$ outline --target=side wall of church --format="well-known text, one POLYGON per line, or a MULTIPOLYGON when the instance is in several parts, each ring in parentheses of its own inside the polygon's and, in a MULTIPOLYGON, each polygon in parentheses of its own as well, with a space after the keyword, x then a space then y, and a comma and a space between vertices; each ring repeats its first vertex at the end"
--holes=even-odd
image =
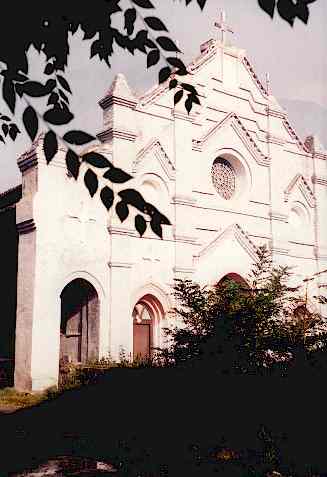
POLYGON ((16 312, 17 290, 17 268, 18 246, 18 236, 16 228, 16 211, 14 206, 12 206, 0 211, 1 248, 0 253, 0 260, 2 273, 2 277, 0 291, 1 313, 0 320, 0 370, 4 369, 9 380, 2 384, 13 385, 13 369, 14 365, 15 343, 16 312))

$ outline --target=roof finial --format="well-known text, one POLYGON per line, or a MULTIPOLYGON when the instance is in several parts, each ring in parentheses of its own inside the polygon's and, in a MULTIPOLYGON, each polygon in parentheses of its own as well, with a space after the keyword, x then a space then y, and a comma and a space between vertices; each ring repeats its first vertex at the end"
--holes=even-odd
POLYGON ((215 22, 214 26, 220 30, 221 30, 221 41, 222 45, 225 45, 226 43, 226 35, 227 33, 231 33, 234 34, 234 31, 227 25, 226 20, 226 14, 224 10, 222 10, 220 14, 220 21, 216 22, 215 22))

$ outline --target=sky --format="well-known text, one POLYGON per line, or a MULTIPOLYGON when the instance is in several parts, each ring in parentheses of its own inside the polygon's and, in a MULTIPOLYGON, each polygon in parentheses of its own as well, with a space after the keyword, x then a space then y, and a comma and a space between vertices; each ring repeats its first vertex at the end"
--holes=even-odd
MULTIPOLYGON (((227 21, 235 33, 228 38, 233 44, 246 50, 247 55, 259 77, 263 80, 268 71, 270 75, 272 93, 288 111, 293 125, 301 137, 305 134, 320 133, 321 141, 327 146, 327 90, 326 86, 327 74, 327 43, 324 28, 327 18, 327 0, 318 0, 309 6, 311 13, 308 26, 297 20, 292 28, 277 15, 273 20, 258 7, 256 0, 208 0, 205 9, 201 12, 195 0, 186 8, 184 0, 152 0, 158 8, 156 15, 164 21, 172 38, 178 41, 180 48, 183 52, 182 58, 186 63, 199 54, 200 44, 211 38, 216 38, 218 33, 214 26, 222 9, 226 10, 227 21)), ((89 48, 92 41, 82 41, 82 35, 79 30, 70 40, 70 53, 66 76, 72 87, 71 109, 76 118, 69 125, 69 129, 82 129, 94 134, 102 130, 102 112, 97 103, 108 89, 115 75, 120 72, 124 73, 132 89, 139 93, 145 91, 157 82, 158 68, 146 69, 146 56, 140 53, 132 56, 117 47, 111 62, 111 68, 96 58, 89 60, 89 48)), ((20 174, 16 160, 30 146, 30 140, 23 131, 13 144, 9 139, 6 145, 0 144, 0 158, 2 165, 0 172, 0 192, 20 183, 20 174)), ((29 53, 29 66, 33 77, 41 79, 43 66, 43 56, 32 49, 29 53)), ((17 119, 21 116, 24 106, 17 107, 17 119)), ((1 102, 0 111, 7 114, 6 106, 1 102)), ((33 104, 41 109, 40 101, 36 100, 33 104)))

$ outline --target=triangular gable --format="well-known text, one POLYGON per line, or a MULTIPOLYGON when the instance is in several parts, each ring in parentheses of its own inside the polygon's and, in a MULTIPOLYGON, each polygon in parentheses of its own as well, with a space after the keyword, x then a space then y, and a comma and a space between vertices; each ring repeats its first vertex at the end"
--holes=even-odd
POLYGON ((198 259, 205 256, 215 249, 219 244, 221 242, 230 238, 235 238, 236 240, 251 258, 254 262, 258 260, 258 250, 256 246, 250 239, 247 233, 236 223, 234 223, 226 228, 224 231, 220 232, 216 238, 202 249, 196 257, 198 259))
POLYGON ((135 174, 143 161, 149 154, 153 154, 158 161, 168 178, 168 179, 173 180, 175 177, 175 168, 172 162, 168 156, 160 142, 158 138, 153 138, 146 146, 139 151, 133 164, 132 172, 135 174))
POLYGON ((201 139, 197 140, 193 140, 193 149, 196 150, 201 151, 205 143, 213 136, 222 128, 227 125, 231 126, 240 138, 247 149, 254 158, 258 164, 265 166, 269 166, 270 162, 270 158, 263 153, 257 144, 240 119, 234 112, 228 114, 225 118, 210 129, 201 139))
POLYGON ((310 186, 303 176, 301 174, 297 174, 292 180, 287 187, 284 192, 284 198, 285 202, 288 202, 291 194, 294 190, 296 188, 298 188, 306 200, 309 206, 313 208, 314 206, 315 208, 315 197, 313 192, 310 186))

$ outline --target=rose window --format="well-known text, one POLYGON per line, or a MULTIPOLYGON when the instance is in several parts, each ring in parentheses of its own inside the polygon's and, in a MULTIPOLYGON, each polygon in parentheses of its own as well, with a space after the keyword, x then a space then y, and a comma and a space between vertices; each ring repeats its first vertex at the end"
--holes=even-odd
POLYGON ((214 161, 212 168, 212 176, 213 184, 218 194, 226 200, 230 200, 235 192, 236 182, 236 178, 234 169, 228 161, 222 158, 219 158, 214 161))

